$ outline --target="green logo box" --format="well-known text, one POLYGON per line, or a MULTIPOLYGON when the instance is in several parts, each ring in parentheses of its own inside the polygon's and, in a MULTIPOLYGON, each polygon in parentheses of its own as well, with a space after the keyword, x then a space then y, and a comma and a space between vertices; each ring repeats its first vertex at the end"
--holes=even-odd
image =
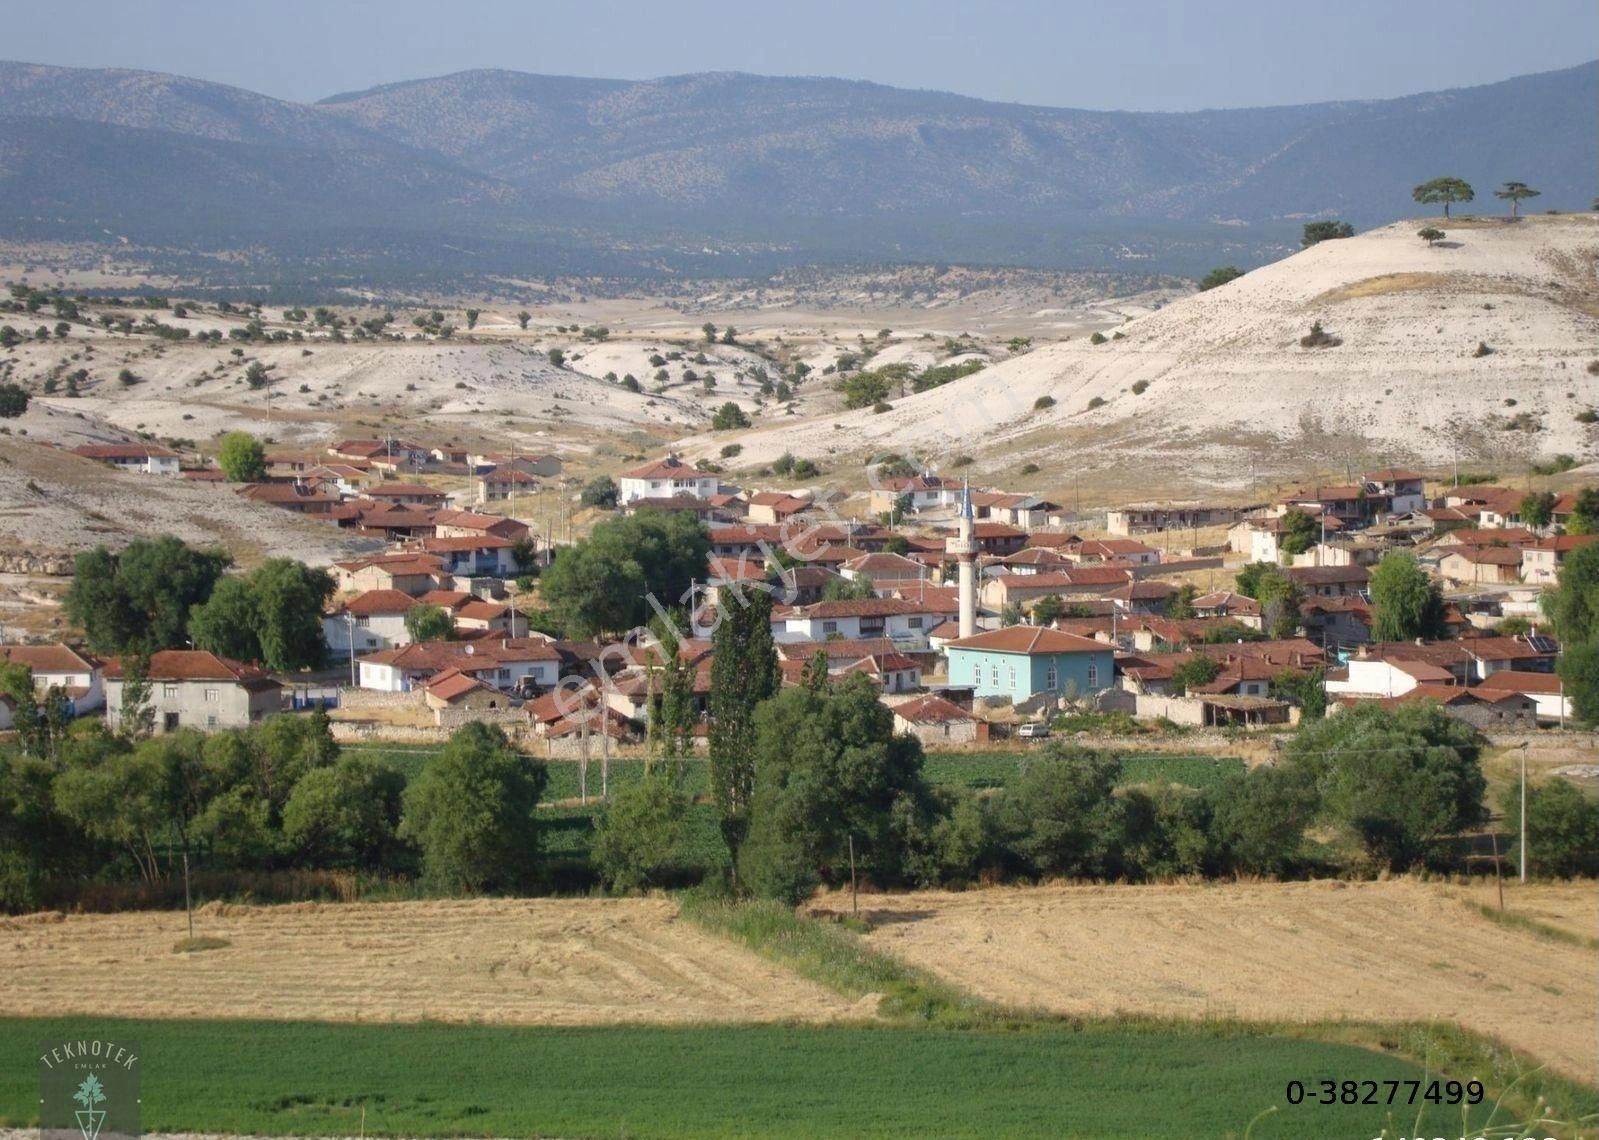
POLYGON ((38 1057, 40 1084, 40 1140, 137 1140, 141 1135, 141 1093, 142 1049, 137 1041, 82 1037, 40 1043, 38 1057))

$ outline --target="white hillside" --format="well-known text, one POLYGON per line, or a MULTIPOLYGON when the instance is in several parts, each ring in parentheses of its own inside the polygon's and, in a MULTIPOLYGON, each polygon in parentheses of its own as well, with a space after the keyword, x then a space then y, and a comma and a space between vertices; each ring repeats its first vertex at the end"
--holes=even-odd
POLYGON ((895 401, 890 412, 852 411, 741 436, 744 465, 763 464, 782 452, 840 458, 892 450, 935 458, 961 452, 977 456, 980 472, 1029 459, 1057 477, 1091 446, 1097 466, 1181 468, 1190 477, 1226 484, 1247 476, 1252 459, 1282 468, 1386 458, 1394 462, 1446 462, 1453 454, 1511 465, 1540 454, 1592 455, 1599 432, 1574 417, 1599 403, 1599 377, 1586 370, 1599 356, 1599 215, 1451 222, 1446 241, 1430 249, 1415 232, 1439 219, 1405 221, 1349 239, 1328 242, 1124 324, 1121 338, 1096 346, 1084 338, 1052 344, 938 389, 895 401), (1299 343, 1317 320, 1341 344, 1307 349, 1299 343), (1034 410, 1041 396, 1054 399, 1053 407, 1034 410))

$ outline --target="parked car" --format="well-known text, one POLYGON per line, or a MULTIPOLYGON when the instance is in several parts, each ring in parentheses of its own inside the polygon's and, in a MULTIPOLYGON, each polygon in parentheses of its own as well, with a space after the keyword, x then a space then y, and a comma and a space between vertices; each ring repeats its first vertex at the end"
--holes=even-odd
POLYGON ((1016 734, 1020 739, 1041 739, 1049 737, 1050 731, 1048 724, 1040 722, 1030 722, 1019 725, 1016 734))

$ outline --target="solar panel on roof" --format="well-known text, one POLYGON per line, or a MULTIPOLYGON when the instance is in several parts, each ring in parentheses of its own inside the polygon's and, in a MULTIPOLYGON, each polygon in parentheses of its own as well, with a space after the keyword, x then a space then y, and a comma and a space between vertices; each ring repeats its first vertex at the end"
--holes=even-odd
POLYGON ((1540 634, 1528 634, 1525 642, 1535 651, 1541 654, 1547 654, 1557 652, 1558 644, 1551 638, 1540 634))

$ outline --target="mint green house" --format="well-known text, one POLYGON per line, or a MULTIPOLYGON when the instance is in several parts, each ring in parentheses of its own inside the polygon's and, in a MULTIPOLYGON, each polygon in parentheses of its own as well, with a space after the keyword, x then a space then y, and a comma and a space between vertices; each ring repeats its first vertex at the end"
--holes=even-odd
POLYGON ((1114 654, 1109 644, 1047 628, 1018 625, 953 641, 946 646, 949 685, 973 686, 977 697, 1007 697, 1020 702, 1040 694, 1072 692, 1084 696, 1113 686, 1114 654))

